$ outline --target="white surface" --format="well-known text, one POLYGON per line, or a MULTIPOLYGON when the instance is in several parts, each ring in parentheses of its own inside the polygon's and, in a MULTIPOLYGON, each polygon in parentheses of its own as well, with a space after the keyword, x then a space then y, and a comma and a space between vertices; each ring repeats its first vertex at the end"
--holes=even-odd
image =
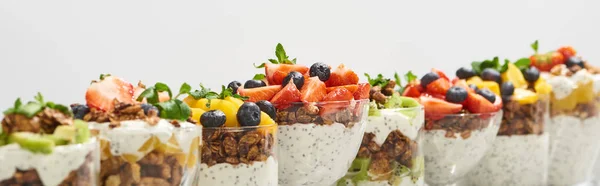
POLYGON ((412 69, 421 74, 433 66, 449 72, 472 61, 487 59, 497 55, 513 59, 530 54, 529 43, 540 38, 542 51, 554 49, 563 44, 571 44, 588 59, 597 64, 600 57, 596 46, 600 41, 599 10, 600 0, 502 0, 486 1, 470 0, 448 1, 444 0, 424 1, 187 1, 79 1, 75 0, 43 1, 1 0, 0 5, 0 81, 3 90, 0 106, 5 109, 17 96, 31 98, 37 90, 43 92, 47 98, 62 103, 83 102, 85 89, 101 73, 112 73, 133 82, 142 80, 152 83, 162 81, 176 88, 184 81, 196 86, 201 82, 214 89, 231 81, 249 79, 261 70, 252 69, 252 64, 274 57, 274 45, 282 41, 291 57, 298 57, 298 63, 309 64, 319 61, 333 64, 346 63, 361 75, 365 72, 392 75, 394 71, 402 72, 412 69))
POLYGON ((278 168, 277 161, 271 156, 264 162, 254 162, 250 165, 244 164, 239 164, 233 167, 231 164, 223 163, 217 164, 210 167, 206 164, 201 164, 198 180, 199 185, 216 186, 232 186, 236 185, 257 186, 277 186, 278 180, 278 173, 277 175, 278 168))

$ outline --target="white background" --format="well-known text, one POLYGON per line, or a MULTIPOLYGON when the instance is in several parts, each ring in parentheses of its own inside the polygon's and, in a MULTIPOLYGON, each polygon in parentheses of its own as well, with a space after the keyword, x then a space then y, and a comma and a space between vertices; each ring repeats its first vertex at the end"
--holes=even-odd
POLYGON ((433 67, 440 68, 451 74, 460 66, 465 66, 474 61, 499 56, 514 59, 531 54, 529 43, 540 38, 542 51, 551 50, 565 44, 573 45, 583 56, 597 65, 600 58, 598 50, 600 27, 600 1, 596 0, 424 0, 370 1, 197 1, 193 2, 173 1, 44 1, 0 0, 0 77, 1 85, 0 108, 9 108, 16 97, 30 98, 39 90, 48 98, 62 103, 83 102, 86 86, 101 73, 112 73, 134 83, 141 79, 149 84, 162 80, 176 90, 183 81, 196 86, 200 83, 216 88, 233 80, 243 81, 262 71, 252 68, 252 63, 258 63, 274 57, 274 48, 277 42, 282 42, 291 57, 297 57, 299 63, 309 65, 317 61, 334 64, 345 63, 359 73, 383 73, 390 76, 396 71, 403 73, 411 69, 421 74, 433 67))

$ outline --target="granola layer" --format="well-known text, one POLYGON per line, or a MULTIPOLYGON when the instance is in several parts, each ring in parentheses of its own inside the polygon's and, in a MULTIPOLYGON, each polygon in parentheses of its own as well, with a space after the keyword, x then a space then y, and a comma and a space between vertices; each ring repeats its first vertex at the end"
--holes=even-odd
POLYGON ((56 128, 60 125, 72 125, 73 121, 71 117, 60 111, 54 109, 46 108, 32 117, 29 118, 21 114, 10 114, 6 115, 2 121, 2 129, 3 133, 24 132, 41 133, 48 134, 52 134, 56 128))
POLYGON ((156 124, 160 119, 156 110, 149 110, 147 114, 145 114, 140 102, 134 104, 121 102, 114 100, 115 108, 112 112, 108 112, 94 108, 90 108, 90 112, 84 116, 83 120, 89 122, 106 123, 110 123, 114 127, 118 127, 121 121, 140 120, 144 121, 152 125, 156 124))
MULTIPOLYGON (((92 186, 97 184, 93 182, 94 171, 92 166, 94 163, 94 159, 95 153, 90 151, 87 155, 83 164, 76 170, 71 171, 67 177, 58 185, 63 186, 92 186)), ((44 185, 36 169, 22 170, 17 170, 11 178, 0 181, 0 185, 44 185)))
POLYGON ((184 174, 184 168, 188 159, 185 153, 167 153, 154 150, 137 162, 130 162, 120 156, 111 156, 101 161, 101 170, 100 175, 101 181, 101 185, 109 186, 132 185, 165 185, 178 186, 182 183, 182 179, 184 174))
POLYGON ((545 117, 548 112, 548 100, 544 99, 540 99, 532 104, 521 104, 516 101, 505 102, 503 106, 503 115, 501 125, 497 135, 501 136, 522 135, 534 134, 541 135, 544 131, 545 117))
POLYGON ((493 114, 466 114, 461 116, 459 115, 446 116, 441 119, 434 119, 426 117, 425 122, 425 130, 429 131, 436 130, 442 130, 446 132, 445 135, 448 138, 457 138, 457 134, 463 139, 468 139, 471 135, 472 131, 480 130, 488 127, 494 119, 493 114))
POLYGON ((587 103, 578 103, 575 107, 575 108, 571 110, 557 109, 551 109, 550 116, 553 117, 559 116, 561 115, 570 116, 582 119, 586 119, 591 118, 598 116, 600 110, 598 107, 598 103, 600 103, 600 98, 595 98, 595 101, 594 101, 587 103))
POLYGON ((376 134, 372 133, 365 133, 358 153, 356 157, 359 158, 370 158, 371 162, 369 166, 369 172, 373 174, 380 175, 390 173, 393 169, 392 162, 397 162, 402 165, 408 167, 412 167, 412 160, 417 153, 418 147, 416 142, 405 136, 398 130, 393 130, 388 136, 382 145, 378 145, 374 139, 376 134))
POLYGON ((274 137, 270 130, 256 129, 240 131, 229 131, 226 129, 205 129, 203 132, 203 142, 201 158, 201 163, 206 164, 210 167, 216 164, 227 163, 232 165, 245 164, 251 164, 254 162, 263 162, 267 160, 267 158, 274 155, 274 137))
POLYGON ((336 123, 340 123, 349 128, 362 119, 362 108, 364 103, 356 102, 355 108, 348 105, 351 103, 333 103, 328 105, 329 108, 318 107, 313 105, 305 106, 292 106, 284 110, 278 110, 276 116, 276 121, 280 126, 298 124, 296 123, 305 124, 328 125, 336 123), (325 115, 321 113, 324 108, 328 111, 325 115))

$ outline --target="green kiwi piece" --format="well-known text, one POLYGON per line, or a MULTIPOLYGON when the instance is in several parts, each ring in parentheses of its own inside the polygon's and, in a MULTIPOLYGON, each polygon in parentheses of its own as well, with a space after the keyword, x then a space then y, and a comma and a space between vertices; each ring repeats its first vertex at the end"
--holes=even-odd
POLYGON ((55 144, 53 140, 38 134, 27 132, 16 132, 9 135, 9 143, 15 143, 19 144, 22 148, 32 151, 32 152, 48 154, 52 153, 55 146, 55 144))
MULTIPOLYGON (((402 100, 402 103, 401 108, 413 108, 419 106, 419 104, 415 99, 407 97, 405 97, 399 96, 401 97, 397 97, 402 100)), ((401 110, 397 111, 410 118, 415 118, 417 114, 418 110, 410 109, 408 110, 401 110)))
POLYGON ((52 140, 54 142, 55 146, 59 146, 71 144, 74 141, 70 140, 55 136, 56 135, 43 135, 42 137, 45 139, 52 140))
POLYGON ((77 129, 75 126, 69 125, 61 125, 56 128, 54 132, 51 136, 54 138, 59 139, 61 139, 70 143, 75 141, 75 138, 77 134, 77 129))
POLYGON ((370 101, 369 106, 368 116, 381 116, 381 114, 378 108, 377 107, 377 103, 373 102, 371 102, 370 101))
POLYGON ((386 103, 384 105, 385 108, 387 109, 402 108, 403 101, 399 95, 393 94, 392 96, 388 97, 386 103))
POLYGON ((90 140, 91 135, 88 125, 85 121, 79 120, 74 120, 74 125, 77 130, 77 133, 75 138, 75 142, 78 143, 85 143, 90 140))

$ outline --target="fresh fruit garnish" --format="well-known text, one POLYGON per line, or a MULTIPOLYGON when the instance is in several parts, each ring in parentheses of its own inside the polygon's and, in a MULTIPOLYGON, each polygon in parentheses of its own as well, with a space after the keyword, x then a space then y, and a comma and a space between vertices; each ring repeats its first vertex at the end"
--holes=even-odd
POLYGON ((237 119, 241 126, 258 126, 261 122, 261 111, 258 105, 252 102, 245 102, 239 109, 237 113, 237 119))
POLYGON ((295 84, 298 89, 302 89, 302 88, 304 84, 304 78, 303 74, 300 73, 295 71, 292 71, 283 79, 282 84, 285 85, 286 85, 291 81, 295 84))
POLYGON ((194 119, 196 121, 200 121, 201 116, 206 112, 206 111, 200 108, 191 108, 192 112, 192 119, 194 119))
MULTIPOLYGON (((344 88, 345 88, 351 92, 354 93, 358 90, 359 86, 360 85, 343 85, 345 86, 341 86, 327 87, 326 89, 327 93, 328 93, 336 89, 341 87, 344 88)), ((369 84, 367 83, 362 83, 365 84, 369 84)))
MULTIPOLYGON (((512 82, 515 88, 526 88, 527 86, 527 82, 524 77, 523 74, 519 68, 514 64, 509 62, 508 66, 507 71, 501 74, 502 80, 504 82, 512 82)), ((525 65, 529 67, 529 64, 525 65)))
POLYGON ((87 89, 85 98, 88 106, 94 108, 105 111, 112 111, 114 108, 114 100, 116 99, 120 102, 129 103, 133 103, 134 88, 131 83, 127 82, 120 78, 112 76, 103 76, 99 81, 93 82, 87 89))
POLYGON ((220 110, 212 110, 205 112, 201 115, 200 119, 200 123, 205 127, 219 127, 224 125, 226 121, 226 117, 225 113, 220 110))
POLYGON ((225 126, 226 127, 239 127, 240 125, 236 119, 236 114, 238 111, 239 106, 237 106, 233 103, 222 99, 211 99, 210 102, 211 103, 207 109, 206 108, 207 111, 214 110, 219 110, 224 113, 226 117, 225 126))
MULTIPOLYGON (((359 83, 356 91, 354 91, 353 95, 355 100, 369 99, 369 94, 371 86, 369 83, 359 83)), ((349 91, 353 92, 350 89, 349 90, 349 91)), ((348 87, 344 87, 346 88, 348 89, 348 87)))
POLYGON ((156 107, 161 118, 178 120, 183 121, 187 120, 192 112, 189 106, 182 101, 176 98, 182 95, 187 94, 192 95, 191 91, 190 93, 191 87, 187 83, 183 83, 179 90, 178 94, 174 98, 164 102, 160 102, 159 95, 164 92, 168 93, 168 97, 173 97, 171 89, 167 85, 163 83, 157 82, 155 85, 147 88, 141 93, 137 99, 137 101, 141 101, 145 99, 148 103, 154 107, 148 106, 143 106, 146 108, 146 112, 156 107))
POLYGON ((270 102, 275 105, 276 108, 280 109, 284 109, 288 107, 290 103, 297 102, 301 101, 301 93, 296 87, 294 83, 290 82, 282 89, 274 95, 270 102))
POLYGON ((340 64, 338 67, 331 72, 329 80, 325 82, 327 86, 328 87, 337 86, 350 85, 354 85, 358 83, 359 79, 359 78, 355 72, 348 68, 343 64, 340 64))
POLYGON ((460 104, 451 103, 440 99, 431 97, 421 96, 419 99, 422 105, 424 106, 425 110, 425 114, 431 116, 431 115, 436 116, 440 116, 446 114, 454 114, 460 112, 462 109, 462 105, 460 104))
POLYGON ((525 80, 531 83, 532 83, 536 82, 539 78, 540 76, 540 72, 537 68, 532 66, 532 67, 529 68, 524 70, 523 73, 525 80))
POLYGON ((563 64, 565 58, 561 52, 551 52, 544 54, 538 54, 538 46, 539 44, 537 40, 535 42, 531 44, 532 49, 534 50, 535 54, 530 57, 531 66, 535 67, 541 71, 548 72, 555 66, 561 64, 563 64))
POLYGON ((83 119, 86 114, 90 112, 90 110, 88 106, 87 105, 77 104, 73 104, 72 106, 71 104, 71 109, 74 115, 74 118, 77 119, 83 119))
POLYGON ((232 96, 229 96, 224 99, 224 100, 234 103, 235 105, 239 107, 240 106, 244 103, 244 101, 238 98, 236 98, 232 96))
POLYGON ((450 80, 446 74, 440 70, 435 68, 432 68, 431 71, 432 72, 436 73, 439 77, 447 80, 450 81, 450 80))
POLYGON ((322 100, 327 94, 327 89, 325 83, 321 81, 318 77, 310 77, 306 82, 302 88, 300 92, 301 92, 301 101, 306 102, 317 102, 322 100))
POLYGON ((516 101, 520 104, 532 104, 536 102, 539 98, 538 99, 538 94, 529 90, 523 89, 516 89, 512 97, 512 100, 516 101))
POLYGON ((264 81, 258 80, 254 80, 254 79, 252 80, 247 80, 244 84, 244 88, 246 89, 257 88, 266 86, 266 83, 264 81))
POLYGON ((271 118, 276 118, 276 110, 274 106, 268 101, 264 100, 263 100, 256 102, 256 105, 259 106, 260 110, 265 113, 271 118))
POLYGON ((440 77, 437 73, 431 72, 430 72, 426 74, 421 78, 420 83, 423 88, 425 88, 431 83, 439 79, 440 79, 440 77))
POLYGON ((486 99, 491 103, 493 103, 497 100, 496 99, 497 94, 494 93, 488 89, 484 88, 482 89, 480 89, 476 91, 476 93, 482 96, 486 99))
POLYGON ((561 47, 556 51, 561 53, 565 59, 567 59, 571 57, 576 56, 577 52, 576 51, 573 47, 569 46, 565 46, 561 47))
POLYGON ((481 83, 475 84, 478 88, 479 89, 487 89, 494 93, 494 94, 499 95, 501 94, 499 84, 497 82, 493 81, 482 81, 481 83))
POLYGON ((310 68, 309 73, 309 77, 313 77, 317 76, 320 80, 324 82, 328 80, 330 77, 331 72, 330 68, 332 68, 328 65, 323 63, 317 62, 319 63, 314 63, 310 68))
POLYGON ((261 88, 243 89, 244 88, 238 89, 239 94, 242 96, 248 97, 248 101, 252 102, 256 102, 262 100, 270 100, 282 89, 282 85, 271 85, 273 86, 259 87, 261 88))
POLYGON ((507 82, 502 83, 500 90, 501 88, 501 95, 504 96, 509 96, 513 95, 513 94, 515 90, 515 88, 512 82, 509 81, 507 82))
MULTIPOLYGON (((500 97, 498 96, 494 97, 495 102, 491 102, 483 96, 476 93, 469 93, 469 95, 467 98, 467 102, 465 106, 469 112, 476 113, 487 113, 494 112, 498 111, 501 107, 502 102, 500 97)), ((489 95, 491 94, 486 94, 489 95)))
POLYGON ((491 68, 487 68, 482 71, 481 76, 482 80, 487 81, 493 81, 499 83, 501 83, 502 80, 500 74, 501 73, 496 70, 491 68))
POLYGON ((24 104, 22 103, 19 97, 14 103, 14 107, 10 108, 3 112, 4 115, 14 114, 18 114, 23 115, 28 118, 32 118, 40 112, 47 108, 57 110, 68 116, 72 116, 73 114, 68 107, 60 104, 56 104, 53 102, 49 102, 45 101, 41 93, 38 92, 35 97, 35 101, 31 101, 24 104))
POLYGON ((470 84, 474 84, 476 85, 484 81, 478 76, 473 76, 475 77, 472 77, 468 79, 467 78, 467 82, 466 80, 467 84, 472 85, 470 84))
POLYGON ((539 94, 550 94, 552 91, 552 86, 546 82, 543 78, 539 78, 534 84, 534 90, 539 94))
POLYGON ((269 85, 282 85, 283 80, 290 72, 295 71, 304 74, 308 72, 309 68, 305 66, 301 65, 283 64, 266 64, 265 67, 265 72, 269 85))
POLYGON ((143 103, 142 105, 141 103, 142 110, 143 110, 145 115, 149 115, 148 114, 150 110, 154 110, 157 114, 158 115, 160 115, 160 111, 156 106, 149 104, 143 103))
POLYGON ((571 57, 566 59, 565 66, 566 64, 567 68, 570 68, 574 66, 581 66, 579 67, 584 68, 585 66, 583 61, 580 57, 574 56, 571 57))
POLYGON ((591 80, 590 82, 583 84, 585 83, 578 83, 578 87, 572 92, 573 96, 577 98, 577 103, 589 103, 595 100, 596 96, 593 89, 594 88, 593 84, 594 84, 591 80))
POLYGON ((404 89, 402 96, 410 97, 414 97, 415 98, 420 96, 423 88, 422 88, 420 84, 408 84, 404 89))
POLYGON ((348 89, 340 87, 330 92, 324 97, 323 101, 344 101, 351 100, 353 99, 353 95, 348 89))
POLYGON ((77 143, 79 144, 88 142, 91 137, 91 133, 87 123, 81 120, 74 120, 73 123, 77 131, 75 138, 75 143, 77 143))
POLYGON ((446 79, 442 78, 438 78, 438 79, 430 83, 426 86, 426 92, 430 93, 431 94, 438 94, 445 95, 448 90, 451 86, 450 82, 446 79))
POLYGON ((230 88, 231 89, 233 93, 238 93, 238 88, 242 86, 243 85, 239 82, 237 81, 233 81, 229 83, 227 87, 228 88, 230 88))
POLYGON ((456 71, 456 77, 458 77, 460 79, 466 79, 470 78, 474 76, 476 76, 476 74, 473 70, 473 69, 462 67, 456 71))
POLYGON ((446 101, 453 103, 461 104, 466 100, 468 95, 468 91, 464 88, 459 86, 452 86, 446 93, 446 97, 445 95, 446 101))
POLYGON ((8 143, 17 143, 20 147, 28 150, 32 152, 37 152, 45 154, 49 154, 52 153, 55 146, 54 140, 49 137, 38 134, 27 132, 16 132, 10 134, 8 138, 8 143))

